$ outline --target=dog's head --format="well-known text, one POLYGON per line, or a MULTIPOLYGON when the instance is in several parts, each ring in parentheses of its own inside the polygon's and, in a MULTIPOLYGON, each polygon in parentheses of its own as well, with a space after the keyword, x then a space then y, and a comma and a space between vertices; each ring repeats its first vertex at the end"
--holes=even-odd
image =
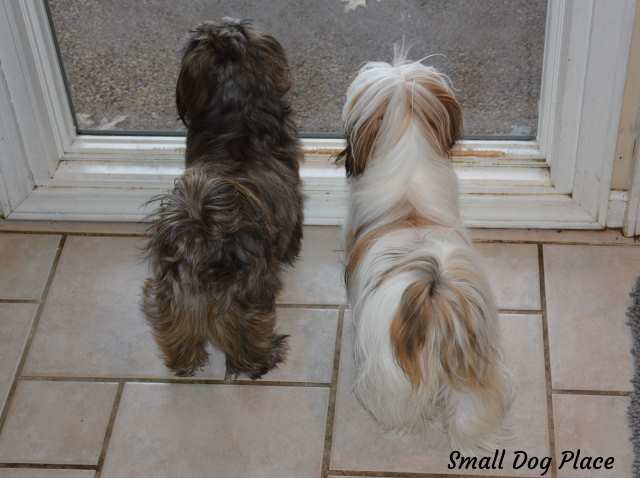
POLYGON ((178 113, 184 124, 188 127, 215 104, 223 111, 231 111, 240 107, 239 101, 262 95, 284 95, 290 87, 289 69, 284 49, 275 38, 254 28, 250 21, 224 18, 219 22, 206 22, 193 29, 184 50, 181 66, 176 88, 176 101, 178 113))
POLYGON ((411 125, 417 126, 428 141, 436 154, 447 157, 452 146, 462 133, 462 110, 449 84, 447 77, 433 67, 405 60, 403 53, 398 53, 392 64, 381 62, 370 62, 363 66, 348 90, 343 112, 343 117, 347 146, 337 159, 345 161, 347 176, 357 176, 363 173, 368 162, 377 154, 397 144, 411 125))

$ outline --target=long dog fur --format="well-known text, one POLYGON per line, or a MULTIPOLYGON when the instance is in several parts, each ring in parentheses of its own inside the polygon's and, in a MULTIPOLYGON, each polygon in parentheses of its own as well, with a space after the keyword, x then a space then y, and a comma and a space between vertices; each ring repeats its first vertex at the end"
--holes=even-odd
POLYGON ((474 450, 492 448, 502 435, 502 422, 509 404, 506 373, 502 363, 497 326, 497 311, 492 293, 478 256, 464 228, 459 214, 457 180, 448 156, 452 146, 462 133, 462 111, 445 77, 434 68, 407 61, 400 51, 392 63, 370 62, 362 68, 348 90, 343 115, 348 144, 342 154, 350 181, 350 205, 345 230, 347 260, 345 273, 356 326, 355 352, 358 371, 354 390, 360 401, 387 430, 413 431, 429 420, 442 421, 454 446, 474 450))
POLYGON ((225 19, 218 23, 205 23, 194 29, 184 52, 176 90, 177 110, 187 129, 186 170, 171 192, 159 198, 160 204, 153 216, 146 250, 152 272, 144 286, 144 312, 162 352, 167 366, 179 375, 190 375, 207 361, 206 343, 213 342, 226 354, 228 370, 232 373, 246 372, 252 379, 261 376, 285 358, 287 337, 275 333, 275 298, 281 287, 280 273, 283 265, 293 263, 300 251, 303 217, 299 175, 300 150, 290 108, 285 95, 289 87, 289 71, 284 50, 274 38, 253 28, 249 22, 225 19))

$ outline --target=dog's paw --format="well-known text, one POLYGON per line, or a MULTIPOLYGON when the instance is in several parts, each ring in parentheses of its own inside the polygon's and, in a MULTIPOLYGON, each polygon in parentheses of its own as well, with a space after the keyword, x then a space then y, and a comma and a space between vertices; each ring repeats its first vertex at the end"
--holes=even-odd
POLYGON ((176 376, 181 377, 190 377, 194 375, 195 373, 195 368, 193 367, 185 367, 187 368, 182 368, 174 369, 173 371, 176 376))
POLYGON ((289 335, 276 335, 273 339, 270 358, 268 362, 257 369, 248 373, 250 379, 255 380, 260 378, 278 365, 286 360, 286 356, 289 349, 288 340, 289 335))
POLYGON ((199 370, 203 370, 208 363, 209 359, 207 351, 203 349, 198 351, 188 360, 184 360, 169 362, 165 364, 173 371, 176 376, 181 377, 189 377, 194 375, 199 370))
POLYGON ((288 341, 289 335, 280 334, 275 336, 273 340, 272 361, 271 368, 275 367, 286 360, 286 357, 289 350, 289 346, 288 341))

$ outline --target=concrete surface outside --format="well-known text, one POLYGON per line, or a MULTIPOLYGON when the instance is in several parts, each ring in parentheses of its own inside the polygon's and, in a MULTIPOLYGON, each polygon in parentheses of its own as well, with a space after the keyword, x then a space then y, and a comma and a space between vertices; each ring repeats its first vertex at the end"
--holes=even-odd
POLYGON ((79 128, 91 130, 150 131, 181 131, 174 105, 174 89, 181 47, 187 31, 201 21, 231 16, 253 19, 261 28, 274 34, 286 47, 293 72, 294 86, 290 96, 302 132, 341 133, 340 113, 346 89, 361 64, 368 60, 391 60, 394 42, 406 41, 415 60, 435 53, 428 61, 449 74, 465 109, 465 136, 511 136, 528 137, 535 136, 543 54, 546 0, 147 0, 49 0, 51 14, 71 92, 79 128))

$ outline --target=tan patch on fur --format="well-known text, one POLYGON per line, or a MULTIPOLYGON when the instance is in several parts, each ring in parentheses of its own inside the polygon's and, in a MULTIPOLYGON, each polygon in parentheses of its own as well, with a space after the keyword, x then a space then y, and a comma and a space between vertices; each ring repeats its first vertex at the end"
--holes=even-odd
POLYGON ((441 297, 433 297, 439 303, 433 307, 442 315, 436 319, 440 321, 440 330, 446 331, 447 335, 456 333, 453 328, 454 321, 461 321, 465 330, 462 334, 470 341, 465 349, 455 341, 441 341, 444 345, 440 353, 442 367, 452 385, 460 388, 481 386, 486 364, 482 354, 478 349, 478 340, 471 319, 471 310, 468 302, 460 290, 448 283, 446 288, 453 293, 456 298, 456 302, 462 309, 458 311, 454 310, 450 302, 441 297), (477 360, 482 357, 481 361, 477 360))
POLYGON ((430 320, 432 304, 428 297, 428 293, 424 283, 415 282, 406 289, 402 296, 401 302, 391 323, 390 329, 391 341, 396 359, 398 363, 407 376, 412 386, 418 387, 423 380, 422 367, 422 351, 425 344, 428 324, 430 320))
POLYGON ((448 155, 456 140, 462 136, 463 126, 463 118, 461 106, 449 88, 429 76, 415 78, 416 83, 431 93, 434 97, 419 98, 411 93, 407 95, 408 110, 412 111, 422 128, 430 139, 433 147, 443 156, 448 155))
POLYGON ((365 233, 362 232, 369 228, 370 223, 364 224, 348 235, 346 247, 348 257, 345 269, 345 280, 347 284, 363 258, 377 240, 383 236, 391 232, 402 229, 415 228, 421 228, 436 225, 434 221, 419 215, 412 209, 410 213, 396 220, 369 230, 365 233))
MULTIPOLYGON (((439 265, 416 259, 408 261, 400 261, 377 278, 374 289, 381 287, 390 277, 407 272, 424 272, 425 278, 410 285, 404 292, 399 306, 390 326, 390 336, 396 360, 413 386, 417 387, 426 379, 423 372, 425 358, 424 349, 428 335, 438 334, 439 338, 435 341, 439 349, 429 354, 432 361, 436 356, 449 382, 456 388, 482 387, 487 379, 487 372, 490 368, 489 357, 495 352, 482 347, 486 340, 481 336, 483 324, 474 324, 472 306, 462 290, 454 283, 439 275, 439 265), (456 340, 456 336, 463 338, 463 342, 456 340), (458 326, 464 330, 456 332, 458 326)), ((429 218, 419 217, 413 208, 410 213, 395 221, 368 230, 363 226, 350 235, 353 242, 349 250, 345 275, 347 283, 359 264, 375 242, 386 234, 396 230, 417 227, 432 227, 438 224, 429 218)), ((448 274, 465 283, 475 283, 477 278, 463 268, 449 266, 448 274)))
MULTIPOLYGON (((389 101, 388 99, 384 101, 362 125, 355 134, 354 144, 348 144, 348 154, 346 154, 346 168, 349 175, 357 176, 363 173, 367 162, 370 158, 373 152, 378 135, 389 101)), ((348 142, 351 143, 352 138, 348 134, 348 142)))
MULTIPOLYGON (((436 332, 442 335, 436 342, 441 348, 431 355, 437 357, 449 382, 456 388, 482 387, 485 381, 489 363, 484 352, 479 345, 480 341, 470 317, 472 312, 468 301, 459 289, 449 283, 443 285, 438 277, 434 277, 432 282, 424 280, 414 282, 404 292, 399 306, 390 327, 391 340, 396 360, 414 387, 418 387, 424 378, 422 371, 424 356, 423 351, 427 336, 436 332), (456 323, 460 323, 465 330, 461 334, 469 341, 464 345, 455 340, 456 332, 454 328, 456 323), (441 287, 445 288, 455 296, 455 302, 449 301, 437 290, 441 287), (459 311, 454 307, 454 303, 460 306, 459 311)), ((415 264, 406 264, 397 268, 394 273, 404 272, 420 268, 415 264)))

